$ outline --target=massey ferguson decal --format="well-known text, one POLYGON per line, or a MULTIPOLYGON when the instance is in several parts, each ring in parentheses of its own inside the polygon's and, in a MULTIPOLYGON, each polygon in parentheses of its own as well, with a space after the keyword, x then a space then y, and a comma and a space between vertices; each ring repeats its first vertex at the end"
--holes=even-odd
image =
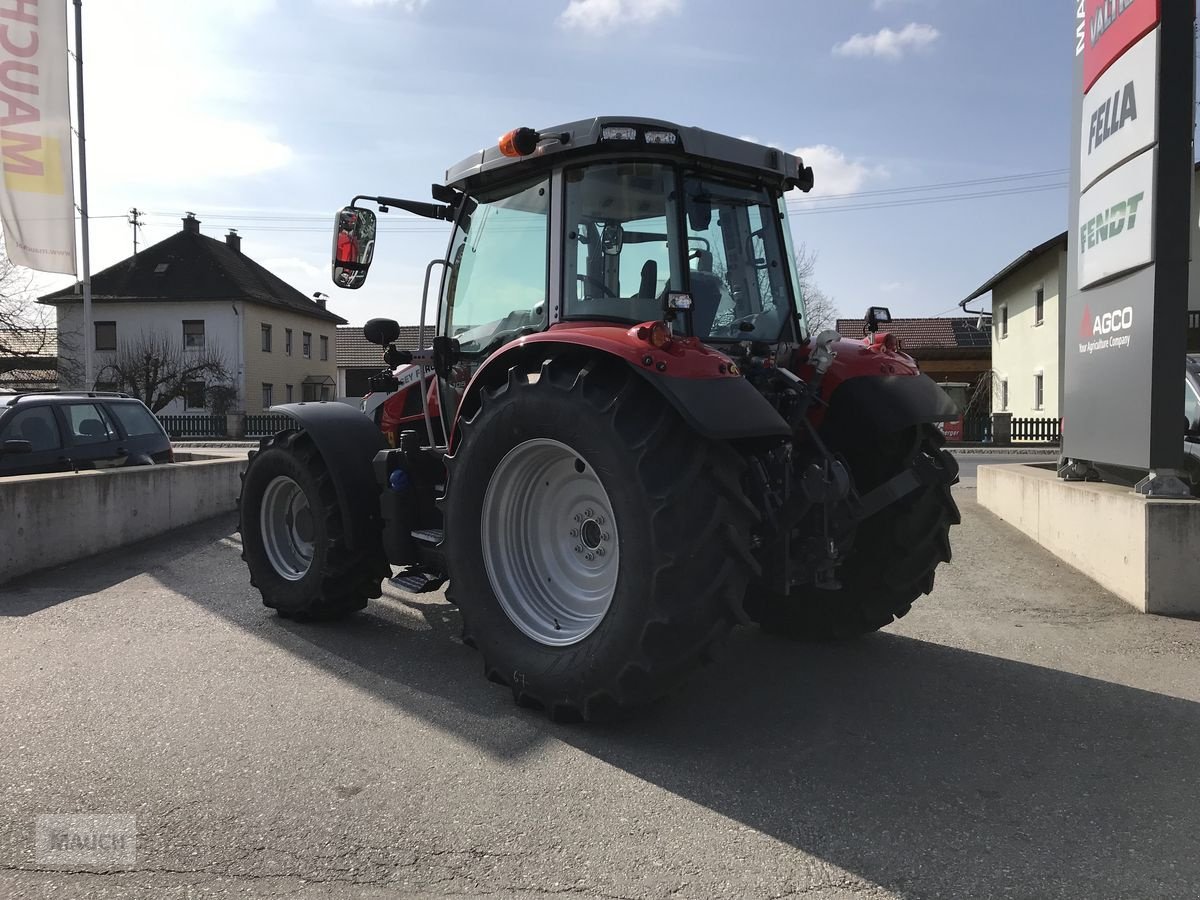
POLYGON ((1083 90, 1088 93, 1100 75, 1123 53, 1158 24, 1160 16, 1160 0, 1087 0, 1085 7, 1083 65, 1083 90))

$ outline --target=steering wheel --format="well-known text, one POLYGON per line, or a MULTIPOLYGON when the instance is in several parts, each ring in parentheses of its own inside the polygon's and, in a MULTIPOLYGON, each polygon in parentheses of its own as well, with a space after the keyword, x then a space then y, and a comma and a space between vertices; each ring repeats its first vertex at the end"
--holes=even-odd
POLYGON ((605 284, 598 279, 582 274, 577 274, 577 280, 586 284, 591 284, 600 289, 602 297, 613 298, 618 297, 605 284))

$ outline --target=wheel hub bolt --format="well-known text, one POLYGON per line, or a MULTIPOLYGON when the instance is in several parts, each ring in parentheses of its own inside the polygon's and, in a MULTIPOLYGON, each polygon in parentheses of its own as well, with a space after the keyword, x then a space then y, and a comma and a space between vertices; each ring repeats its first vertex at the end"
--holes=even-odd
POLYGON ((580 553, 584 551, 581 545, 577 545, 573 548, 576 553, 580 553))
POLYGON ((589 508, 584 511, 584 516, 588 518, 592 518, 594 514, 592 509, 589 508))
POLYGON ((601 547, 602 548, 597 548, 596 552, 595 550, 597 556, 603 556, 605 552, 605 550, 601 547))
POLYGON ((595 559, 595 555, 590 552, 585 555, 585 559, 589 561, 593 561, 595 559))
POLYGON ((577 513, 574 517, 574 521, 577 523, 582 522, 583 518, 583 516, 577 513))
POLYGON ((605 532, 601 534, 601 540, 606 541, 610 540, 610 535, 606 532, 605 532))
POLYGON ((571 529, 570 532, 570 536, 574 538, 575 537, 577 537, 579 533, 578 529, 571 529))

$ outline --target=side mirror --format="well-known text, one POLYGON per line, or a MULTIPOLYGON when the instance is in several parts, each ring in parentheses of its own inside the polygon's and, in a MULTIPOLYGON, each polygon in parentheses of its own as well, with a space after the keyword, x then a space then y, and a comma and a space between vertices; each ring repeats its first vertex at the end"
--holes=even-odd
POLYGON ((333 249, 332 278, 336 286, 356 290, 364 284, 373 256, 377 223, 376 214, 370 210, 351 206, 342 209, 335 218, 333 249))
POLYGON ((373 318, 367 322, 363 329, 364 338, 369 342, 381 346, 386 346, 397 340, 400 335, 400 326, 395 320, 384 318, 373 318))
POLYGON ((0 447, 0 455, 19 454, 25 454, 33 452, 31 441, 14 439, 12 440, 5 440, 0 447))

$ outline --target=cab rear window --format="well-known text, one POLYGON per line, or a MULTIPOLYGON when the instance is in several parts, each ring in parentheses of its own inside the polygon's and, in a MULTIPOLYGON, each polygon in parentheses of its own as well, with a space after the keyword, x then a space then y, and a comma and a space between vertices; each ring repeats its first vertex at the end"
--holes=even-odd
POLYGON ((148 435, 160 435, 164 433, 160 423, 146 407, 138 403, 112 403, 107 406, 120 422, 129 437, 148 435))

